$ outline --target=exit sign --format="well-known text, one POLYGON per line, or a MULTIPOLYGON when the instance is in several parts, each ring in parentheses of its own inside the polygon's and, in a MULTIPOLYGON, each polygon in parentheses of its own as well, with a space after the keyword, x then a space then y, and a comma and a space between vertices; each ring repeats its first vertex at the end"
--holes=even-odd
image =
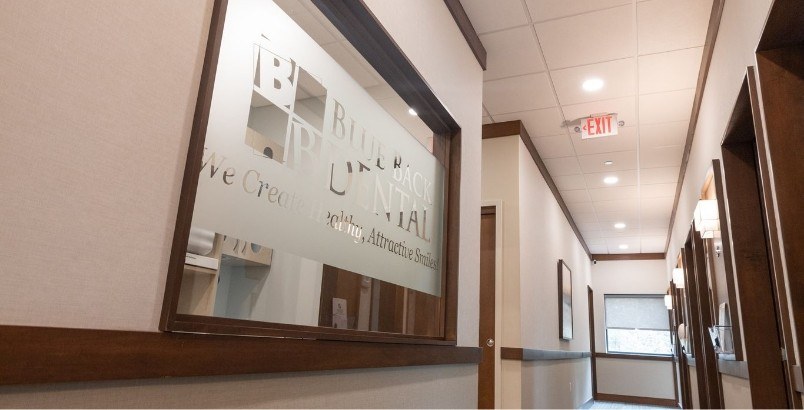
POLYGON ((597 115, 583 118, 580 125, 581 139, 586 139, 618 135, 618 125, 617 114, 606 114, 604 115, 597 115))

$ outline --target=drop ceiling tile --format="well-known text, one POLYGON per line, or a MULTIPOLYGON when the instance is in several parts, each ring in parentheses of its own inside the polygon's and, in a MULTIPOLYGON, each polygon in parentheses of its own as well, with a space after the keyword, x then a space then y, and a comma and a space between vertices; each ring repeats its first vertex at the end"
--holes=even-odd
POLYGON ((674 197, 676 189, 677 183, 668 183, 666 184, 659 184, 641 185, 640 190, 640 196, 643 198, 668 197, 674 197))
POLYGON ((680 167, 663 167, 661 168, 648 168, 640 170, 640 182, 643 184, 676 183, 680 172, 680 167))
MULTIPOLYGON (((673 210, 664 208, 663 209, 657 208, 647 208, 643 207, 640 212, 640 218, 644 218, 646 220, 654 220, 667 219, 668 223, 673 210)), ((672 198, 668 201, 672 206, 672 198)))
POLYGON ((597 101, 629 96, 636 94, 636 58, 625 58, 617 60, 551 71, 551 75, 559 102, 563 105, 597 101), (593 78, 603 80, 604 84, 600 90, 594 91, 585 91, 582 87, 583 82, 593 78))
POLYGON ((486 116, 483 116, 482 119, 482 124, 484 125, 493 123, 493 122, 490 117, 486 116))
POLYGON ((647 237, 643 236, 641 239, 641 248, 643 253, 663 253, 665 250, 665 246, 667 242, 667 236, 651 236, 647 237))
POLYGON ((713 0, 653 0, 653 1, 638 3, 637 8, 639 53, 640 55, 700 46, 704 45, 713 0))
POLYGON ((574 0, 570 1, 564 0, 527 0, 526 5, 533 21, 536 22, 581 14, 631 3, 631 0, 574 0))
POLYGON ((623 151, 633 151, 637 149, 637 127, 620 127, 618 135, 613 136, 588 139, 582 140, 579 133, 571 133, 572 144, 577 155, 587 155, 614 152, 623 151))
POLYGON ((634 186, 638 184, 637 170, 612 170, 612 171, 597 173, 587 173, 583 175, 586 183, 586 186, 591 189, 596 188, 602 188, 614 186, 634 186), (614 176, 618 178, 618 183, 610 185, 603 182, 603 179, 609 176, 614 176))
POLYGON ((560 191, 560 194, 566 204, 579 203, 586 202, 590 202, 591 200, 590 196, 587 190, 583 189, 583 190, 560 191))
POLYGON ((491 115, 524 111, 547 108, 556 106, 556 102, 546 73, 539 73, 483 82, 483 88, 484 104, 491 115))
MULTIPOLYGON (((601 232, 597 230, 587 230, 579 228, 579 229, 584 240, 595 239, 601 239, 604 237, 603 236, 601 232)), ((588 242, 587 245, 588 247, 588 242)))
POLYGON ((554 182, 559 190, 569 190, 586 189, 586 184, 583 175, 569 175, 567 176, 561 176, 553 177, 554 182))
POLYGON ((581 173, 581 169, 578 163, 578 159, 575 157, 566 157, 562 158, 555 158, 545 159, 544 162, 551 176, 555 176, 576 175, 581 173))
POLYGON ((630 228, 622 229, 616 229, 612 228, 610 229, 601 229, 600 234, 605 238, 631 237, 636 237, 641 236, 640 229, 628 229, 630 228))
POLYGON ((594 114, 607 113, 618 113, 618 121, 624 121, 626 126, 631 126, 636 125, 636 97, 625 97, 621 98, 570 105, 564 105, 561 107, 565 118, 569 123, 573 123, 573 127, 579 124, 578 120, 594 114))
POLYGON ((601 227, 599 223, 592 222, 589 222, 585 223, 577 223, 579 230, 584 231, 599 231, 601 227))
POLYGON ((639 125, 639 132, 640 148, 651 148, 676 145, 685 145, 689 122, 688 120, 659 124, 639 125))
POLYGON ((599 214, 608 213, 629 212, 636 206, 634 200, 618 199, 619 200, 597 201, 593 202, 594 210, 599 214))
POLYGON ((531 138, 538 152, 542 159, 552 158, 567 157, 575 155, 572 144, 570 141, 570 137, 566 135, 559 135, 555 136, 535 138, 531 138))
POLYGON ((636 186, 614 186, 616 187, 597 188, 589 190, 589 195, 593 201, 604 201, 622 199, 635 199, 639 197, 636 186))
POLYGON ((637 169, 637 151, 621 151, 617 152, 578 156, 578 161, 583 173, 593 173, 608 172, 618 170, 637 169), (608 166, 604 165, 604 161, 612 160, 615 164, 608 166))
POLYGON ((482 0, 461 0, 461 3, 470 19, 473 26, 477 33, 486 33, 492 31, 528 24, 527 14, 522 4, 521 0, 498 0, 494 1, 482 0))
POLYGON ((657 229, 662 229, 667 230, 669 225, 669 217, 666 219, 640 219, 640 228, 644 230, 657 229))
POLYGON ((364 88, 376 86, 381 82, 353 55, 348 50, 341 42, 336 42, 321 46, 336 62, 354 79, 364 88))
POLYGON ((662 228, 646 228, 640 229, 640 236, 657 236, 661 237, 666 238, 668 230, 666 224, 665 226, 662 230, 662 228))
POLYGON ((573 220, 577 223, 594 222, 596 222, 596 215, 592 212, 577 212, 577 213, 573 211, 571 215, 572 215, 573 220))
MULTIPOLYGON (((582 202, 580 203, 573 203, 567 204, 568 209, 569 209, 572 215, 581 214, 594 214, 595 210, 591 203, 587 202, 582 202)), ((583 222, 596 222, 598 218, 594 217, 593 220, 587 220, 583 222)), ((580 221, 575 220, 579 223, 580 221)))
POLYGON ((608 248, 610 253, 640 253, 640 238, 637 236, 633 237, 611 238, 606 239, 608 248), (621 245, 625 245, 625 249, 620 248, 621 245))
POLYGON ((633 13, 631 5, 628 5, 535 24, 538 37, 549 69, 557 69, 630 57, 634 55, 635 45, 635 31, 633 13))
POLYGON ((696 88, 703 47, 698 47, 668 52, 639 56, 639 93, 644 94, 692 88, 696 88))
POLYGON ((514 28, 482 35, 479 37, 487 52, 487 67, 483 74, 484 81, 532 73, 541 72, 545 70, 539 47, 532 29, 529 25, 514 28))
POLYGON ((617 217, 609 217, 608 213, 602 222, 598 223, 601 225, 601 230, 619 230, 613 226, 617 223, 624 223, 626 226, 621 231, 630 230, 638 230, 639 224, 637 218, 617 217))
POLYGON ((640 149, 640 164, 642 169, 648 168, 667 167, 671 167, 680 166, 681 164, 684 146, 679 145, 675 146, 671 146, 655 148, 640 149))
POLYGON ((586 241, 588 246, 601 246, 605 247, 606 243, 604 239, 596 238, 592 238, 586 241))
POLYGON ((495 115, 495 120, 500 121, 521 120, 530 137, 539 137, 561 135, 566 135, 568 129, 563 125, 564 119, 559 107, 552 107, 544 109, 502 114, 495 115))
POLYGON ((642 95, 639 96, 639 120, 640 124, 649 124, 662 123, 676 121, 689 120, 691 113, 695 89, 687 89, 668 92, 642 95))
POLYGON ((640 198, 640 206, 643 211, 652 209, 659 210, 671 211, 673 206, 674 200, 674 196, 668 196, 666 197, 644 198, 640 198))
POLYGON ((592 245, 587 242, 587 245, 589 249, 589 251, 593 254, 604 254, 608 252, 608 247, 604 244, 596 245, 592 245))

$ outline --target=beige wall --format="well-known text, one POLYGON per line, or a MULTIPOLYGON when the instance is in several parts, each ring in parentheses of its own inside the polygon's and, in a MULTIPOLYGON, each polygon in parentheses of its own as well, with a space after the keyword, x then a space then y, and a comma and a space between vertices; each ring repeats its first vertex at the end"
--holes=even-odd
MULTIPOLYGON (((595 317, 595 344, 597 352, 606 352, 604 295, 609 294, 665 294, 669 284, 665 272, 665 260, 635 261, 599 261, 592 266, 592 286, 594 291, 595 317)), ((611 359, 597 359, 597 372, 598 392, 602 393, 661 398, 675 398, 672 366, 670 362, 611 359)))
POLYGON ((752 401, 750 389, 749 380, 721 374, 721 382, 723 391, 724 405, 725 408, 741 409, 752 408, 752 401))
MULTIPOLYGON (((484 202, 502 201, 503 209, 503 286, 501 346, 538 349, 589 351, 589 336, 586 286, 589 282, 591 263, 571 229, 559 206, 518 135, 483 141, 482 182, 482 198, 484 202), (572 270, 574 335, 571 341, 560 341, 558 333, 557 262, 563 258, 572 270)), ((548 408, 553 407, 578 407, 591 398, 590 360, 584 359, 537 362, 502 361, 502 406, 507 408, 526 407, 548 408)))
MULTIPOLYGON (((157 331, 178 199, 211 10, 211 1, 103 0, 72 2, 33 0, 4 3, 0 19, 0 80, 4 87, 0 103, 0 198, 0 212, 4 223, 0 240, 0 324, 157 331)), ((0 406, 21 407, 294 407, 340 406, 347 407, 472 407, 476 396, 476 366, 437 366, 416 368, 218 378, 181 379, 0 388, 0 406)), ((403 3, 369 0, 365 1, 462 127, 462 174, 458 342, 465 346, 477 346, 480 169, 482 72, 443 2, 413 0, 403 3)))

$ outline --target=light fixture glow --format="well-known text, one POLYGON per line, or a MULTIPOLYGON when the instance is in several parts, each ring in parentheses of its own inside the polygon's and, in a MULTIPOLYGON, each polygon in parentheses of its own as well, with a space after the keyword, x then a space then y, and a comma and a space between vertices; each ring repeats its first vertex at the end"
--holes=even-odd
POLYGON ((717 204, 717 200, 699 200, 694 212, 694 224, 696 229, 700 234, 702 238, 711 238, 720 237, 720 225, 717 204))
POLYGON ((629 248, 630 247, 626 244, 620 244, 618 247, 619 249, 624 250, 629 248))
POLYGON ((582 85, 583 90, 588 92, 592 92, 597 91, 603 88, 604 84, 603 80, 599 78, 591 78, 584 81, 582 85))
POLYGON ((674 268, 672 272, 672 280, 676 287, 677 288, 682 288, 682 290, 685 286, 684 273, 682 268, 674 268))
POLYGON ((668 294, 664 296, 664 303, 668 310, 672 310, 673 306, 672 300, 672 296, 668 294))
POLYGON ((409 108, 408 113, 412 116, 416 116, 417 114, 417 113, 413 108, 409 108))
POLYGON ((614 164, 614 162, 610 160, 607 160, 602 163, 606 166, 610 166, 614 164))
POLYGON ((621 222, 619 222, 614 224, 614 228, 619 229, 624 229, 626 226, 626 224, 621 222))
POLYGON ((611 185, 617 183, 619 180, 619 178, 615 176, 608 176, 603 179, 603 183, 611 185))

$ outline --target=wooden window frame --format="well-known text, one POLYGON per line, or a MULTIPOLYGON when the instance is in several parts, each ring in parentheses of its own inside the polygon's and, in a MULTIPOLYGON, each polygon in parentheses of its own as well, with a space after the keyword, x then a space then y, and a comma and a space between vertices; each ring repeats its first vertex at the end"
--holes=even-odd
POLYGON ((457 345, 457 304, 460 178, 460 127, 386 31, 361 0, 330 2, 322 0, 313 0, 313 4, 330 20, 409 106, 416 108, 419 118, 434 131, 434 145, 433 154, 445 167, 445 197, 442 284, 443 293, 440 298, 441 335, 437 337, 265 322, 177 313, 186 253, 202 160, 202 156, 215 80, 228 0, 215 0, 185 169, 159 327, 163 331, 187 332, 238 335, 287 337, 335 340, 446 345, 457 345))

